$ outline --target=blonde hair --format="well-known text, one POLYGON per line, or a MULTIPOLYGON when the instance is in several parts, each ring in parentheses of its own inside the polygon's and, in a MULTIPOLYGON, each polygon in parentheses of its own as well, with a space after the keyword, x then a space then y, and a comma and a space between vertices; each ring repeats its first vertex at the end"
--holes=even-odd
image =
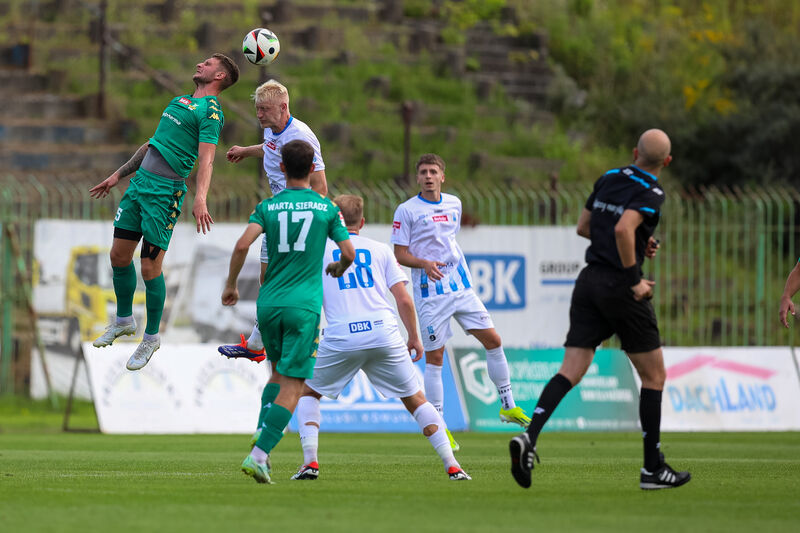
POLYGON ((258 87, 252 97, 256 104, 270 102, 282 102, 289 103, 289 96, 288 89, 283 85, 274 79, 270 79, 258 87))
POLYGON ((347 227, 357 226, 363 218, 363 200, 361 197, 354 195, 343 194, 338 196, 334 199, 335 204, 339 207, 347 227))

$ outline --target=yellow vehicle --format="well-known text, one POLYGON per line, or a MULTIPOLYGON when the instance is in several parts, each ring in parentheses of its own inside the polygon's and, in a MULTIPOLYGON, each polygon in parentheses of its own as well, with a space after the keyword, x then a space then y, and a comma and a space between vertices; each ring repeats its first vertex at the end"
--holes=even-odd
MULTIPOLYGON (((116 311, 116 301, 113 285, 112 271, 108 259, 108 249, 102 249, 98 246, 78 246, 72 248, 67 268, 66 285, 66 315, 77 318, 82 341, 92 340, 102 333, 116 311)), ((138 283, 133 302, 134 306, 134 315, 141 319, 141 312, 137 313, 136 306, 142 307, 145 302, 145 288, 140 276, 137 275, 138 283)), ((139 260, 135 258, 137 272, 141 272, 139 260)))

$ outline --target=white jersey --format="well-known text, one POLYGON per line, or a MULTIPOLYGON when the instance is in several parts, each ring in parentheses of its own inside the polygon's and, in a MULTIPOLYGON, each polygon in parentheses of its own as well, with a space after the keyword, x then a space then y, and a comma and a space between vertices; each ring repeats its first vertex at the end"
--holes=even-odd
POLYGON ((424 269, 412 268, 412 277, 415 299, 419 300, 433 296, 456 292, 472 287, 472 279, 463 253, 456 241, 456 235, 459 231, 462 211, 461 201, 454 195, 442 193, 439 202, 431 202, 418 195, 401 204, 395 211, 391 242, 408 247, 409 252, 420 259, 438 261, 446 264, 438 268, 444 275, 443 279, 434 282, 428 279, 424 269))
MULTIPOLYGON (((380 347, 404 342, 400 334, 394 308, 388 299, 389 289, 397 283, 407 283, 408 279, 398 264, 391 250, 387 245, 362 236, 351 234, 351 241, 355 249, 355 260, 341 278, 335 278, 327 274, 323 275, 323 308, 328 324, 325 328, 320 348, 343 351, 380 347)), ((340 250, 334 242, 328 239, 324 257, 323 267, 340 258, 340 250)))
POLYGON ((308 125, 294 117, 290 117, 288 123, 281 132, 275 133, 269 128, 264 128, 264 142, 262 146, 264 153, 263 164, 273 195, 277 194, 286 188, 286 181, 284 173, 280 170, 281 156, 281 150, 284 145, 293 140, 302 140, 307 142, 314 148, 314 171, 324 170, 325 166, 321 154, 320 142, 308 125))

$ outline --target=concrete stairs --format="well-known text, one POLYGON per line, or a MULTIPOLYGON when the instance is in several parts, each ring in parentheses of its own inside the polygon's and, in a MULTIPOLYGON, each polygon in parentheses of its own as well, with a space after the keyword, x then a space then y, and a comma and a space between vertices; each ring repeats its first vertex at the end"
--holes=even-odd
POLYGON ((62 76, 57 73, 47 74, 31 72, 27 69, 25 51, 13 53, 7 50, 0 54, 0 86, 4 87, 5 104, 0 112, 0 167, 4 174, 24 174, 30 172, 48 172, 90 182, 98 181, 126 161, 134 149, 124 141, 130 124, 126 121, 102 120, 96 118, 95 98, 60 93, 62 76))

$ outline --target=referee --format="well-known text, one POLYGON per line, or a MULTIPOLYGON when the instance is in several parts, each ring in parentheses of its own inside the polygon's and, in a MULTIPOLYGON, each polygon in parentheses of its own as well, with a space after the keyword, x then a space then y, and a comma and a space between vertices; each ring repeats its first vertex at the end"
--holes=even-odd
POLYGON ((672 161, 670 139, 662 130, 650 129, 642 134, 633 152, 634 164, 609 171, 597 180, 578 221, 577 233, 591 241, 586 253, 587 265, 579 275, 573 292, 570 311, 570 327, 565 344, 565 356, 559 371, 548 383, 542 392, 527 430, 510 441, 511 471, 518 484, 525 488, 530 486, 534 458, 538 461, 536 443, 540 432, 554 410, 570 389, 578 384, 590 366, 597 346, 616 332, 623 348, 640 377, 642 384, 639 409, 644 445, 644 466, 641 470, 640 485, 641 489, 656 489, 676 487, 685 484, 691 477, 688 472, 677 472, 665 463, 660 448, 661 400, 666 374, 655 313, 650 300, 655 282, 642 278, 641 266, 645 257, 654 258, 659 244, 652 236, 659 219, 665 193, 658 182, 659 172, 672 161))

